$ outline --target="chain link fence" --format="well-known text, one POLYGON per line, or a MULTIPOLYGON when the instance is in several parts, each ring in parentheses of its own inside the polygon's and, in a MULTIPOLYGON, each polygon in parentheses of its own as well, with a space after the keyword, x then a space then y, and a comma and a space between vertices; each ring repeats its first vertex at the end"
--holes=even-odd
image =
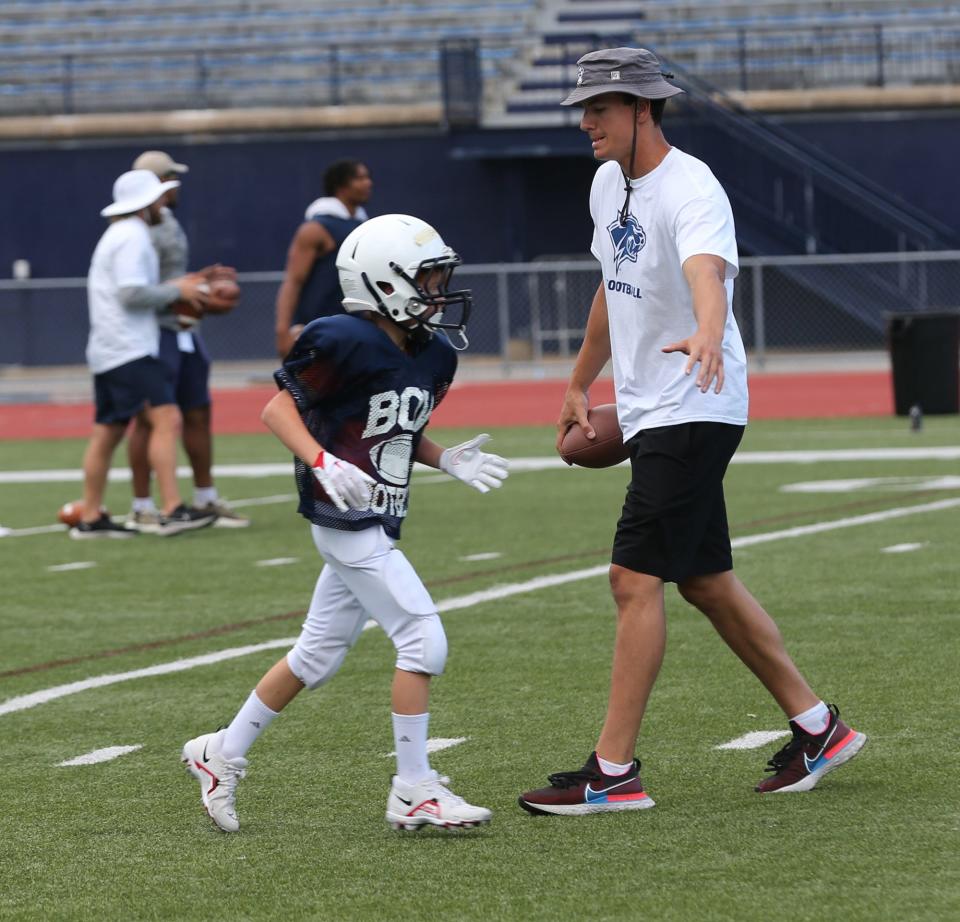
MULTIPOLYGON (((761 367, 770 350, 818 352, 885 349, 889 314, 960 309, 960 251, 922 253, 744 257, 735 287, 734 312, 755 365, 761 367)), ((573 357, 579 348, 591 301, 601 278, 597 262, 591 260, 537 262, 464 266, 457 273, 457 285, 473 289, 474 307, 468 331, 471 346, 466 355, 501 360, 505 375, 515 366, 573 357)), ((0 366, 45 366, 83 364, 88 327, 85 279, 0 281, 0 366)), ((239 275, 243 293, 240 305, 231 315, 206 319, 202 331, 215 361, 274 361, 274 302, 282 273, 247 273, 239 275)))

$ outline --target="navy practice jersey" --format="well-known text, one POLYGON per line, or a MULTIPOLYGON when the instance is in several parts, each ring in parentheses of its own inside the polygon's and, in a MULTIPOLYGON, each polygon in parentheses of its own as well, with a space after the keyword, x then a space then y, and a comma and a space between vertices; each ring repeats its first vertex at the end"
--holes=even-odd
POLYGON ((293 325, 306 324, 319 317, 338 315, 345 312, 342 306, 343 294, 339 280, 339 275, 336 265, 336 259, 340 246, 349 234, 363 223, 360 219, 339 217, 334 215, 321 215, 312 219, 323 227, 331 236, 335 244, 332 251, 314 262, 303 285, 292 322, 293 325))
POLYGON ((314 524, 346 530, 358 530, 380 523, 390 537, 399 538, 401 523, 407 512, 409 481, 416 452, 432 411, 445 395, 456 371, 456 353, 446 338, 438 334, 416 346, 413 354, 400 350, 386 334, 370 321, 351 314, 317 319, 306 326, 275 377, 279 386, 290 393, 307 428, 325 450, 359 467, 376 481, 369 510, 341 512, 331 503, 310 469, 300 458, 294 461, 300 501, 298 511, 314 524))

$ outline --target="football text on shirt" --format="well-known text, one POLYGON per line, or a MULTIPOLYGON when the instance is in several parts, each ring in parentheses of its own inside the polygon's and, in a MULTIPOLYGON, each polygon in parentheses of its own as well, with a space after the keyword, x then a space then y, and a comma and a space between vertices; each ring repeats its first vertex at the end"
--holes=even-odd
POLYGON ((413 435, 427 424, 434 405, 433 394, 421 388, 407 387, 401 393, 386 391, 370 396, 367 421, 362 437, 368 438, 389 433, 398 427, 402 431, 374 445, 369 452, 372 463, 383 483, 378 483, 374 488, 370 508, 374 513, 403 517, 406 513, 408 490, 407 484, 413 443, 413 435))

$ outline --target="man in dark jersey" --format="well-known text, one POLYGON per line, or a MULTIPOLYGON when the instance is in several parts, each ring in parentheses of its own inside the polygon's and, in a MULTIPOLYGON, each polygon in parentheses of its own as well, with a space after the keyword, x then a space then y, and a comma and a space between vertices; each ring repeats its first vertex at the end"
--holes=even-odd
POLYGON ((397 650, 391 700, 397 770, 387 799, 386 820, 396 829, 415 829, 425 824, 459 829, 489 822, 490 810, 470 804, 447 788, 449 781, 430 768, 427 752, 429 680, 443 671, 448 646, 437 608, 413 567, 395 544, 407 512, 410 475, 415 461, 440 469, 482 493, 500 486, 508 473, 506 460, 482 450, 487 434, 446 450, 423 434, 433 409, 445 396, 456 370, 456 353, 443 331, 463 333, 471 305, 470 291, 450 291, 451 274, 460 261, 429 224, 407 215, 386 215, 369 220, 349 235, 336 257, 346 313, 308 323, 275 376, 280 390, 263 411, 262 419, 294 457, 300 514, 310 522, 313 541, 325 561, 300 635, 293 648, 265 674, 227 728, 186 742, 181 759, 200 784, 202 801, 213 821, 226 832, 239 829, 234 794, 247 765, 246 752, 275 717, 304 687, 313 689, 331 679, 370 618, 382 626, 397 650))
POLYGON ((332 164, 324 174, 325 197, 316 200, 308 207, 305 220, 296 231, 289 248, 284 280, 277 294, 275 335, 277 352, 281 359, 286 356, 303 326, 319 317, 343 313, 342 294, 335 262, 338 249, 347 236, 367 218, 363 205, 371 198, 372 182, 369 171, 365 165, 355 160, 341 160, 332 164))

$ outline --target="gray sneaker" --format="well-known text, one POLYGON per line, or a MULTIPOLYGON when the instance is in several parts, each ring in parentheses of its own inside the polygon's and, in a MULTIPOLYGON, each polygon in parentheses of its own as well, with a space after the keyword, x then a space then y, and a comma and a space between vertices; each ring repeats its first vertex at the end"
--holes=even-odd
POLYGON ((198 507, 202 512, 216 514, 215 527, 224 528, 244 528, 250 526, 250 519, 236 512, 225 500, 221 498, 203 507, 198 507))
POLYGON ((216 518, 214 513, 203 511, 182 504, 168 515, 162 515, 156 534, 163 536, 171 536, 187 531, 199 529, 213 524, 216 518))
POLYGON ((160 532, 161 518, 161 513, 157 510, 145 511, 139 511, 131 510, 124 523, 124 527, 130 531, 151 534, 156 534, 160 532))

